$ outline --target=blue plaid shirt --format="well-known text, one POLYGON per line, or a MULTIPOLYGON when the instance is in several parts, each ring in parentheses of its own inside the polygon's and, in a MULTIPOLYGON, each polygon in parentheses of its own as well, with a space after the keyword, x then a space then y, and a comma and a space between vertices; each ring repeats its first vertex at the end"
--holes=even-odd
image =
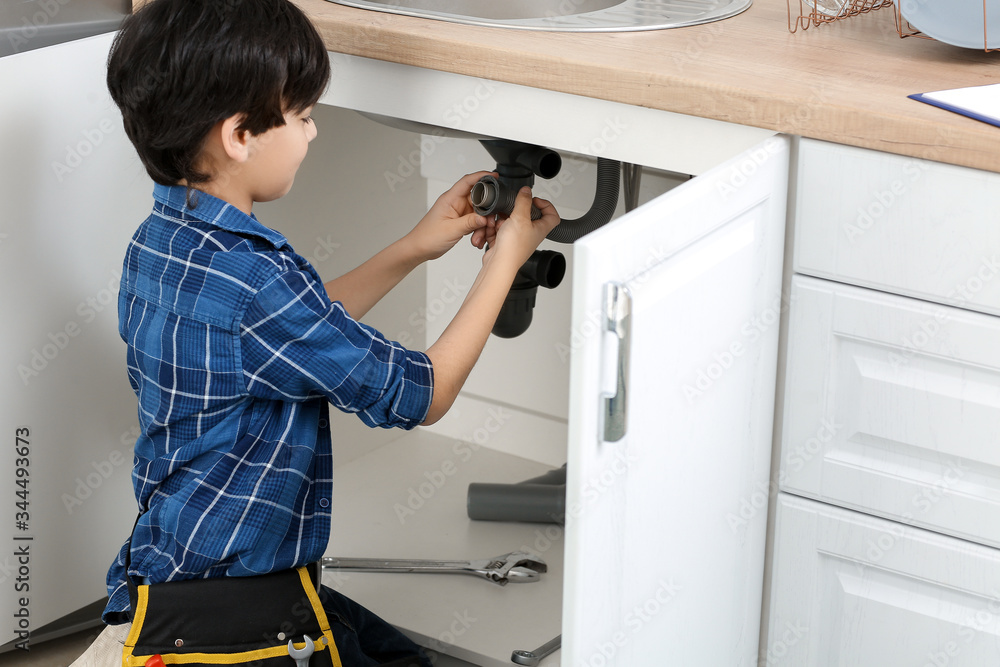
MULTIPOLYGON (((153 212, 136 232, 126 254, 119 298, 120 333, 127 344, 127 372, 138 399, 141 434, 135 446, 133 481, 141 515, 132 537, 130 574, 154 583, 203 577, 246 576, 290 568, 316 560, 323 554, 329 538, 332 485, 332 448, 328 402, 374 426, 411 428, 425 419, 432 396, 432 366, 425 354, 406 350, 352 319, 338 302, 331 302, 316 271, 291 248, 283 236, 221 200, 199 192, 193 208, 186 207, 186 188, 156 185, 153 212)), ((105 622, 120 622, 129 606, 125 577, 125 543, 109 572, 105 622)))

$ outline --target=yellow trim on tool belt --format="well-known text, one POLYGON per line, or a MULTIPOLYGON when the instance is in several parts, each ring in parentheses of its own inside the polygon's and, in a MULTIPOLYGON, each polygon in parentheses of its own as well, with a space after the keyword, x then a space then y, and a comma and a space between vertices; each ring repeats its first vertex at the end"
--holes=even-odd
MULTIPOLYGON (((160 654, 164 664, 188 664, 192 663, 225 665, 240 664, 275 657, 288 656, 287 645, 281 645, 264 649, 260 649, 238 653, 217 653, 213 654, 201 653, 169 654, 160 654)), ((133 661, 129 667, 143 667, 145 663, 152 655, 145 656, 133 656, 133 661)), ((317 655, 328 647, 317 645, 316 651, 311 655, 317 655)), ((334 663, 340 667, 339 658, 334 663)), ((305 647, 305 643, 300 643, 301 647, 305 647)))
POLYGON ((306 567, 299 567, 297 570, 305 592, 312 605, 314 612, 322 630, 323 636, 327 638, 332 660, 334 667, 343 667, 327 616, 317 593, 317 583, 313 582, 306 567))
MULTIPOLYGON (((137 586, 138 598, 136 609, 133 615, 133 621, 123 650, 122 667, 132 667, 131 663, 132 653, 138 640, 147 609, 148 599, 148 586, 137 586)), ((140 667, 144 667, 144 663, 139 663, 140 667)))

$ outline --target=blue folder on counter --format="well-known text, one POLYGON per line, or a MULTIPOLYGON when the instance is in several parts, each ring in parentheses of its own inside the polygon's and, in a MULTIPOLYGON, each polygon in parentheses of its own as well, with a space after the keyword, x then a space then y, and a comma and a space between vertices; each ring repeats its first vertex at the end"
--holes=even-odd
POLYGON ((961 88, 909 95, 909 98, 948 110, 995 126, 1000 127, 1000 83, 987 85, 961 88))

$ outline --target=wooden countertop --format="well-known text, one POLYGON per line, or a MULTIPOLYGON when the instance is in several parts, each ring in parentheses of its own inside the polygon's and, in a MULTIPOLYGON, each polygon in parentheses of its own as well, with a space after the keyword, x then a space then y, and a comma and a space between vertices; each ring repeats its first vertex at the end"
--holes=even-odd
POLYGON ((309 14, 332 51, 737 123, 846 144, 1000 172, 1000 129, 908 99, 907 94, 1000 82, 1000 54, 959 48, 923 38, 898 38, 892 8, 790 34, 785 0, 757 0, 745 13, 720 22, 678 29, 631 33, 571 34, 474 27, 344 7, 324 0, 293 0, 309 14))

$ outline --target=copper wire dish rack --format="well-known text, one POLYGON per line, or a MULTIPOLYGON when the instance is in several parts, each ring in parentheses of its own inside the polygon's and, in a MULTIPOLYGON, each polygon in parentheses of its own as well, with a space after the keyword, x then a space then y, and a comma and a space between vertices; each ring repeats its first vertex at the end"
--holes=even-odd
MULTIPOLYGON (((794 33, 798 30, 846 19, 885 8, 892 8, 894 14, 897 32, 901 38, 914 37, 933 39, 911 26, 902 15, 899 5, 890 0, 786 0, 788 8, 788 25, 790 32, 794 33)), ((990 47, 987 31, 987 0, 983 0, 983 50, 988 52, 1000 50, 998 46, 990 47)), ((1000 11, 1000 7, 993 7, 994 12, 1000 11)), ((901 0, 904 2, 913 0, 901 0)))

